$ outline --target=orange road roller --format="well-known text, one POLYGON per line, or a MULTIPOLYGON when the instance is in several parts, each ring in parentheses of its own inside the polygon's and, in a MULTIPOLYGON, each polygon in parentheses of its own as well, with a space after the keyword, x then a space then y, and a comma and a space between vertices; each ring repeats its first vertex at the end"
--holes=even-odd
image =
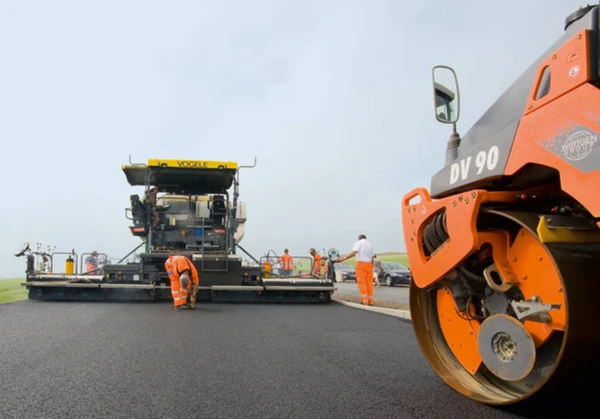
POLYGON ((564 396, 570 389, 596 387, 600 368, 600 130, 600 54, 599 5, 582 7, 567 17, 562 35, 515 81, 461 138, 455 127, 460 113, 458 79, 452 67, 435 66, 432 71, 436 119, 453 127, 446 150, 444 167, 432 177, 430 188, 417 188, 404 195, 401 205, 403 232, 411 270, 410 307, 414 330, 424 356, 438 376, 459 393, 478 402, 491 405, 517 405, 564 396))

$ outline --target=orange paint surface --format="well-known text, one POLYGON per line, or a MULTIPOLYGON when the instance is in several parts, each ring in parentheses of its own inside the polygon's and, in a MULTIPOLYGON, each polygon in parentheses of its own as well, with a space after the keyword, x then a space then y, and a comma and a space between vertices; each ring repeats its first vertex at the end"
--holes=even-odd
POLYGON ((547 324, 525 321, 525 326, 533 337, 537 347, 544 343, 550 336, 553 330, 564 330, 566 323, 566 313, 565 300, 560 278, 549 255, 533 235, 523 228, 508 251, 508 256, 511 261, 512 268, 519 279, 519 287, 526 300, 537 295, 544 304, 561 304, 560 308, 549 312, 552 319, 551 323, 547 324))
POLYGON ((477 342, 477 338, 480 327, 479 321, 472 321, 461 318, 457 313, 452 295, 448 290, 442 289, 437 290, 437 307, 439 320, 442 332, 452 352, 462 366, 472 374, 476 373, 482 361, 478 348, 477 342))

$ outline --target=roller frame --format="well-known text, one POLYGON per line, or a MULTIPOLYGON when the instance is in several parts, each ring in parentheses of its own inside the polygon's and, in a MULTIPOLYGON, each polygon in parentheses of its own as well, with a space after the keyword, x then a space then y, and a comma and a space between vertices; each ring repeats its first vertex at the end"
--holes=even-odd
MULTIPOLYGON (((517 396, 509 390, 483 395, 478 393, 483 387, 472 378, 471 373, 455 358, 447 344, 438 325, 438 317, 436 313, 433 294, 429 288, 421 288, 412 280, 410 287, 410 305, 413 327, 421 349, 434 371, 452 388, 465 396, 484 404, 503 406, 517 404, 521 406, 538 406, 553 400, 560 400, 567 395, 573 399, 588 404, 597 396, 592 388, 584 386, 573 387, 573 382, 597 382, 595 375, 600 369, 600 328, 590 325, 591 319, 600 319, 600 305, 597 300, 600 295, 600 283, 597 279, 600 266, 600 245, 551 242, 543 245, 551 254, 553 263, 561 273, 561 279, 566 302, 567 320, 563 341, 558 351, 558 362, 548 372, 549 376, 524 396, 517 396), (462 383, 456 378, 461 377, 462 383)), ((540 219, 538 214, 514 211, 505 211, 487 208, 481 212, 504 217, 526 229, 532 234, 537 235, 536 230, 540 219)), ((539 374, 540 363, 535 365, 533 373, 539 374)), ((474 376, 481 378, 481 366, 474 376)), ((549 339, 549 345, 553 344, 556 337, 549 339)))

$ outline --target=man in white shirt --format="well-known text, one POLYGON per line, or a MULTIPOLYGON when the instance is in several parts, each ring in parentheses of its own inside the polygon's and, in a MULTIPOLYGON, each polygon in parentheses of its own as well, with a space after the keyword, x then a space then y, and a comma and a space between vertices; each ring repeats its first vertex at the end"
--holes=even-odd
POLYGON ((337 260, 339 263, 355 256, 357 261, 356 266, 356 276, 360 294, 361 296, 361 304, 366 305, 373 305, 374 301, 373 296, 373 259, 374 253, 372 245, 367 240, 366 235, 362 234, 358 236, 358 240, 355 244, 352 251, 347 255, 337 260))

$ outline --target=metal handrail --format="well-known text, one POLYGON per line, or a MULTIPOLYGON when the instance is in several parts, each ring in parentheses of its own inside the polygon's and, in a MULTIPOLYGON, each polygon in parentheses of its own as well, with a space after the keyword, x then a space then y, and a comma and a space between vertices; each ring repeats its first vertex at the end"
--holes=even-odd
POLYGON ((130 165, 135 166, 142 166, 147 167, 147 164, 145 163, 133 163, 131 159, 131 154, 129 154, 129 161, 130 165))
MULTIPOLYGON (((268 272, 271 276, 280 278, 301 276, 314 277, 313 273, 314 261, 312 257, 308 256, 298 256, 290 255, 293 260, 293 267, 292 274, 285 276, 274 272, 272 267, 270 273, 268 272)), ((267 256, 262 256, 257 262, 265 274, 264 266, 267 261, 272 264, 270 265, 273 267, 281 264, 279 263, 280 256, 277 256, 274 251, 269 251, 267 255, 267 256), (276 256, 269 256, 269 253, 272 253, 276 256)), ((322 260, 326 261, 325 256, 322 260)), ((277 271, 282 272, 281 268, 277 271)), ((323 275, 327 276, 326 271, 323 275)), ((327 264, 325 266, 327 270, 327 264)))
MULTIPOLYGON (((85 255, 91 255, 91 253, 82 253, 79 259, 80 273, 84 274, 83 264, 85 255)), ((87 274, 95 273, 96 272, 102 268, 97 268, 91 271, 85 272, 87 274)), ((105 253, 97 253, 98 256, 102 256, 101 255, 105 256, 105 260, 108 260, 108 255, 105 253)))

